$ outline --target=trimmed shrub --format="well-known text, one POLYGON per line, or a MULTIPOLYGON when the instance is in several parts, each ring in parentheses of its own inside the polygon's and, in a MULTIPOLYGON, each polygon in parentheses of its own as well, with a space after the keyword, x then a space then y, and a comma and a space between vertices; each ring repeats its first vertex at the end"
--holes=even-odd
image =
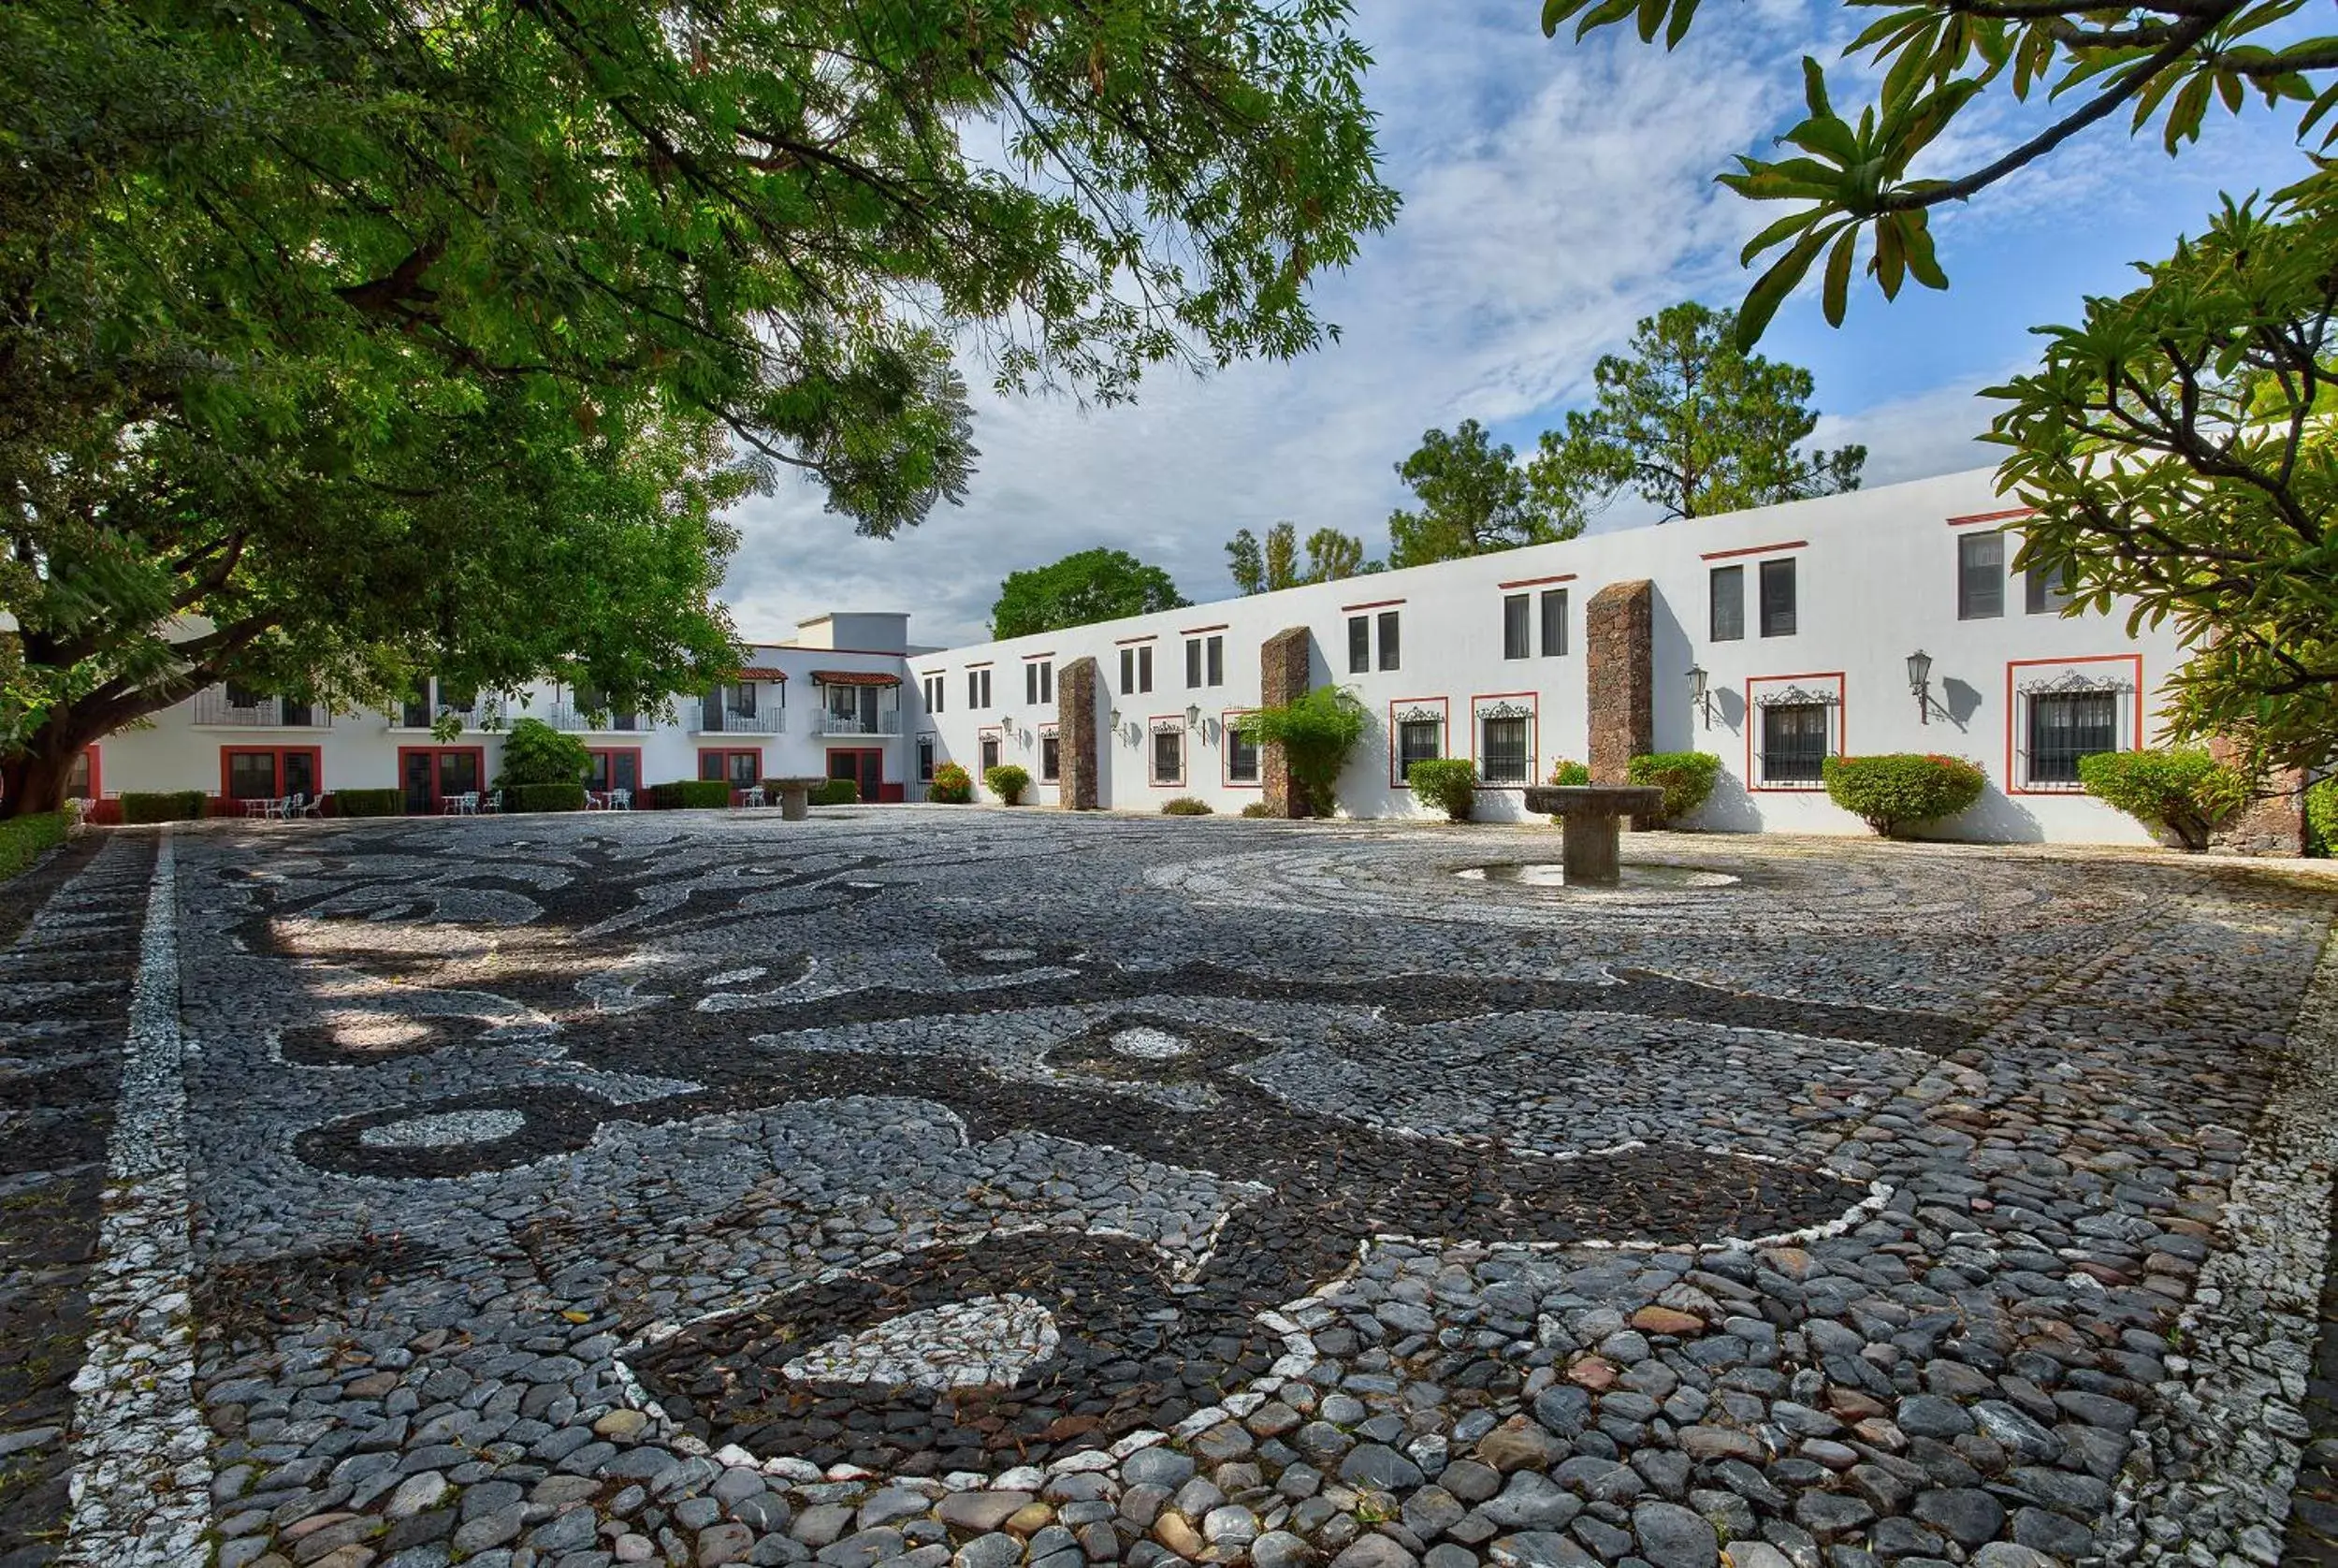
POLYGON ((327 794, 328 808, 333 815, 343 818, 378 818, 400 815, 404 808, 403 791, 397 788, 341 789, 327 794))
POLYGON ((1406 781, 1411 791, 1422 804, 1441 808, 1451 821, 1469 821, 1474 807, 1476 781, 1474 763, 1468 759, 1446 759, 1416 761, 1407 769, 1406 781))
POLYGON ((983 780, 985 787, 1009 806, 1020 804, 1022 794, 1030 782, 1030 777, 1026 769, 1015 764, 1000 764, 985 771, 983 780))
POLYGON ((1334 810, 1336 780, 1364 732, 1368 718, 1357 696, 1343 688, 1325 687, 1310 690, 1285 705, 1257 709, 1234 720, 1242 733, 1258 742, 1281 747, 1295 793, 1311 815, 1327 818, 1334 810))
POLYGON ((1910 825, 1957 815, 1976 802, 1986 783, 1982 768, 1967 760, 1944 755, 1902 753, 1849 758, 1827 756, 1822 762, 1822 777, 1829 797, 1838 806, 1857 815, 1881 835, 1895 836, 1910 825))
POLYGON ((857 781, 851 778, 830 778, 810 793, 810 804, 820 806, 851 806, 859 803, 857 781))
POLYGON ((1625 776, 1629 784, 1657 786, 1664 791, 1659 821, 1668 823, 1690 815, 1709 797, 1719 776, 1721 762, 1717 755, 1699 752, 1641 754, 1629 759, 1625 776))
POLYGON ((2158 748, 2134 751, 2108 751, 2081 757, 2078 765, 2081 782, 2085 791, 2150 827, 2162 828, 2174 835, 2184 849, 2194 853, 2205 849, 2214 831, 2248 800, 2249 781, 2236 771, 2217 763, 2205 748, 2158 748))
POLYGON ((937 766, 927 788, 927 799, 939 804, 968 804, 972 798, 972 779, 966 769, 955 762, 943 762, 937 766))
POLYGON ((126 791, 120 797, 123 822, 133 824, 199 820, 206 815, 210 796, 201 789, 171 791, 126 791))
POLYGON ((701 809, 728 807, 732 797, 732 786, 725 780, 690 779, 659 783, 649 791, 657 809, 701 809))
POLYGON ((1166 801, 1161 807, 1161 814, 1169 816, 1201 816, 1213 814, 1213 808, 1197 797, 1180 796, 1166 801))
POLYGON ((18 875, 49 850, 65 841, 69 824, 66 811, 58 811, 25 815, 0 821, 0 881, 18 875))
POLYGON ((584 808, 586 790, 583 782, 541 782, 503 786, 503 809, 508 813, 580 811, 584 808))
POLYGON ((2303 798, 2309 854, 2326 858, 2338 854, 2338 775, 2322 779, 2308 788, 2303 798))
POLYGON ((1263 819, 1270 818, 1271 814, 1265 801, 1254 801, 1243 805, 1239 815, 1245 818, 1263 819))
MULTIPOLYGON (((563 785, 574 783, 580 789, 590 769, 590 759, 585 744, 576 735, 558 730, 540 719, 521 718, 514 723, 505 739, 501 770, 492 782, 499 789, 551 784, 563 785)), ((520 806, 516 809, 565 809, 553 806, 520 806)))

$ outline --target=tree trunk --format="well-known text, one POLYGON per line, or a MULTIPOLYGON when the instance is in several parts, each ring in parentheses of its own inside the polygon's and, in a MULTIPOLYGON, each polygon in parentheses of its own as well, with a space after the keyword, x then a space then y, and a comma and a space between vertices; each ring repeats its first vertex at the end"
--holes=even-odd
POLYGON ((0 762, 0 820, 57 810, 63 806, 65 785, 74 762, 90 742, 99 737, 84 721, 77 723, 69 709, 57 709, 29 736, 22 752, 0 762))

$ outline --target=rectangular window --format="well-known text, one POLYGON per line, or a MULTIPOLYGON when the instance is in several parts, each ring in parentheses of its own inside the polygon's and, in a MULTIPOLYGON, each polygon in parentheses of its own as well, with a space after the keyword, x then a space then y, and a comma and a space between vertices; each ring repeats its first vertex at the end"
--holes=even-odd
POLYGON ((1036 662, 1026 662, 1024 666, 1026 690, 1025 696, 1026 704, 1036 704, 1040 701, 1038 680, 1040 666, 1036 662))
POLYGON ((980 744, 980 770, 984 775, 1000 764, 1001 744, 999 737, 994 734, 986 734, 981 737, 980 744))
POLYGON ((1183 783, 1184 734, 1175 727, 1154 730, 1152 736, 1152 782, 1156 785, 1175 785, 1183 783))
POLYGON ((1524 784, 1532 779, 1531 719, 1524 716, 1490 716, 1481 719, 1481 743, 1479 750, 1479 775, 1487 784, 1524 784))
POLYGON ((1224 685, 1224 640, 1222 635, 1212 635, 1206 641, 1206 685, 1213 689, 1224 685))
POLYGON ((1402 719, 1399 725, 1399 777, 1408 779, 1413 763, 1436 760, 1443 756, 1443 724, 1439 719, 1402 719))
POLYGON ((1040 736, 1040 779, 1045 782, 1057 782, 1060 777, 1060 743, 1058 734, 1051 732, 1040 736))
POLYGON ((1999 617, 2004 614, 2004 534, 1988 531, 1958 537, 1958 619, 1965 620, 1999 617))
POLYGON ((1797 631, 1795 571, 1794 559, 1762 561, 1759 577, 1761 603, 1761 634, 1764 637, 1793 636, 1797 631))
POLYGON ((1710 579, 1709 640, 1716 642, 1740 640, 1745 636, 1743 567, 1735 565, 1711 569, 1710 579))
POLYGON ((90 801, 95 798, 93 781, 93 763, 91 754, 85 750, 78 754, 68 769, 64 788, 65 798, 90 801))
POLYGON ((1133 692, 1135 689, 1135 647, 1124 646, 1120 651, 1120 669, 1119 690, 1124 693, 1133 692))
POLYGON ((2029 697, 2027 782, 2033 785, 2078 785, 2078 762, 2083 756, 2117 749, 2117 698, 2112 691, 2075 693, 2041 693, 2029 697))
POLYGON ((1138 680, 1137 690, 1141 693, 1150 693, 1154 688, 1154 648, 1150 643, 1138 646, 1137 671, 1138 680))
POLYGON ((975 705, 979 708, 987 709, 992 705, 993 689, 991 669, 984 668, 975 673, 979 675, 979 696, 975 705))
POLYGON ((1822 782, 1822 764, 1827 752, 1827 709, 1824 704, 1779 704, 1762 709, 1763 777, 1765 784, 1817 784, 1822 782))
POLYGON ((1567 653, 1568 610, 1567 589, 1547 589, 1540 595, 1540 652, 1543 657, 1562 657, 1567 653))
POLYGON ((2059 614, 2071 600, 2070 578, 2068 573, 2054 574, 2033 567, 2025 573, 2025 611, 2028 615, 2059 614))
POLYGON ((238 750, 226 751, 226 786, 229 798, 240 800, 282 798, 293 794, 314 795, 318 791, 317 753, 311 749, 238 750))
POLYGON ((1203 683, 1203 647, 1201 640, 1198 638, 1187 638, 1184 644, 1185 674, 1185 684, 1188 689, 1198 689, 1203 683))
POLYGON ((967 691, 967 705, 971 708, 980 708, 980 676, 982 672, 969 670, 966 676, 967 691))
POLYGON ((635 750, 593 750, 588 752, 588 787, 597 792, 606 792, 613 790, 638 791, 640 787, 639 773, 639 755, 635 750))
POLYGON ((1039 700, 1042 704, 1052 704, 1054 700, 1053 682, 1053 669, 1052 661, 1040 662, 1039 671, 1039 700))
POLYGON ((1347 620, 1348 650, 1348 669, 1351 674, 1370 673, 1371 665, 1371 623, 1369 616, 1353 616, 1347 620))
POLYGON ((1378 668, 1383 672, 1400 669, 1400 613, 1392 610, 1382 612, 1378 617, 1378 668))
POLYGON ((1506 596, 1503 601, 1503 659, 1516 661, 1528 659, 1532 652, 1532 597, 1524 592, 1506 596))
POLYGON ((1229 783, 1252 784, 1259 781, 1259 750, 1256 737, 1241 729, 1239 719, 1227 719, 1225 732, 1227 750, 1227 777, 1229 783))
POLYGON ((721 780, 729 782, 733 789, 748 789, 759 783, 761 772, 761 749, 724 750, 710 749, 700 751, 700 779, 704 780, 721 780))
POLYGON ((936 765, 937 740, 933 734, 921 734, 917 739, 916 763, 917 769, 916 779, 922 783, 929 783, 933 780, 936 765))

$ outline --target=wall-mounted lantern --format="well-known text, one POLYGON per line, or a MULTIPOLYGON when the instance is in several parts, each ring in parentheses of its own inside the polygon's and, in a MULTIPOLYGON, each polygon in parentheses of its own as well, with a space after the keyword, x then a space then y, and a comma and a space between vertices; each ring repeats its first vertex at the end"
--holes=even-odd
POLYGON ((1191 704, 1187 708, 1184 715, 1187 730, 1196 732, 1200 728, 1202 716, 1198 704, 1191 704))
POLYGON ((1920 648, 1906 658, 1906 669, 1911 694, 1917 698, 1919 704, 1920 722, 1928 724, 1931 703, 1929 692, 1929 675, 1933 661, 1927 653, 1920 648))
POLYGON ((1704 728, 1709 730, 1711 726, 1711 701, 1708 684, 1708 673, 1700 665, 1693 664, 1686 674, 1690 683, 1691 702, 1701 715, 1704 728))

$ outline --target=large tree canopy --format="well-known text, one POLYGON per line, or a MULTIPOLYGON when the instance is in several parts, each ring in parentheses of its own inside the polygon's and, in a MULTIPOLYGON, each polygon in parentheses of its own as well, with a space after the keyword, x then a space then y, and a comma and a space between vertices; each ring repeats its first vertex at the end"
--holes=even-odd
POLYGON ((1145 564, 1125 551, 1100 547, 1072 554, 1048 565, 1011 573, 1004 579, 992 611, 991 635, 1004 639, 1181 607, 1187 603, 1165 570, 1145 564))
MULTIPOLYGON (((2086 127, 2122 112, 2136 134, 2156 126, 2170 155, 2196 138, 2214 107, 2239 113, 2252 97, 2296 114, 2302 138, 2321 127, 2325 148, 2338 134, 2338 35, 2304 36, 2296 22, 2307 0, 2125 0, 2110 7, 2063 0, 1844 0, 1852 21, 1866 23, 1846 50, 1857 78, 1878 81, 1876 98, 1851 116, 1835 109, 1821 63, 1805 59, 1806 117, 1781 138, 1794 152, 1776 160, 1747 156, 1722 181, 1749 198, 1798 204, 1749 242, 1743 259, 1776 254, 1738 314, 1739 341, 1756 341, 1781 302, 1824 255, 1822 302, 1829 322, 1841 323, 1859 254, 1887 299, 1910 277, 1934 289, 1947 286, 1927 224, 1930 208, 1968 199, 2043 157, 2086 127), (2026 100, 2039 94, 2054 106, 2045 122, 2014 146, 1998 151, 1988 137, 1966 138, 1990 154, 1954 173, 1913 173, 1914 161, 1992 88, 2026 100)), ((1687 36, 1700 0, 1542 0, 1546 34, 1576 19, 1576 36, 1630 20, 1645 43, 1663 34, 1668 51, 1687 36)))
POLYGON ((2195 653, 2176 676, 2169 726, 2179 740, 2229 734, 2254 748, 2258 762, 2318 768, 2338 762, 2338 178, 2324 174, 2266 204, 2228 204, 2200 237, 2144 271, 2144 285, 2122 297, 2089 298, 2080 326, 2049 328, 2043 367, 1987 394, 2007 400, 1989 439, 2006 447, 2005 481, 2038 512, 2020 525, 2025 543, 2014 564, 2080 587, 2070 613, 2109 611, 2114 595, 2131 596, 2130 626, 2171 620, 2195 653))
POLYGON ((1495 444, 1476 419, 1464 419, 1450 434, 1439 428, 1425 431, 1420 446, 1396 468, 1397 474, 1416 496, 1417 509, 1397 509, 1388 519, 1391 568, 1403 568, 1575 537, 1585 526, 1580 510, 1570 510, 1565 498, 1532 485, 1508 443, 1495 444))
POLYGON ((1002 389, 1054 383, 1106 400, 1128 396, 1148 366, 1300 353, 1324 336, 1306 283, 1391 216, 1337 0, 1165 0, 1132 7, 1077 0, 784 0, 750 7, 682 0, 466 0, 421 8, 383 0, 22 0, 0 18, 0 493, 13 569, 0 588, 23 633, 4 752, 18 763, 17 810, 90 738, 225 675, 361 696, 421 660, 487 679, 521 677, 517 649, 590 660, 592 680, 620 697, 637 681, 704 682, 725 660, 708 599, 726 541, 704 502, 790 465, 810 473, 864 531, 887 535, 964 492, 975 455, 957 355, 977 356, 1002 389), (588 548, 603 527, 663 561, 631 584, 628 550, 588 548), (514 636, 500 594, 532 603, 542 635, 514 636), (370 605, 334 621, 301 605, 370 605))
POLYGON ((1733 316, 1692 301, 1671 306, 1637 324, 1627 356, 1604 356, 1595 366, 1596 400, 1590 412, 1569 412, 1562 430, 1544 433, 1528 480, 1560 515, 1576 515, 1629 485, 1666 518, 1697 516, 1857 488, 1866 448, 1852 444, 1831 451, 1801 449, 1819 417, 1808 404, 1814 384, 1808 370, 1746 353, 1735 342, 1733 316))

